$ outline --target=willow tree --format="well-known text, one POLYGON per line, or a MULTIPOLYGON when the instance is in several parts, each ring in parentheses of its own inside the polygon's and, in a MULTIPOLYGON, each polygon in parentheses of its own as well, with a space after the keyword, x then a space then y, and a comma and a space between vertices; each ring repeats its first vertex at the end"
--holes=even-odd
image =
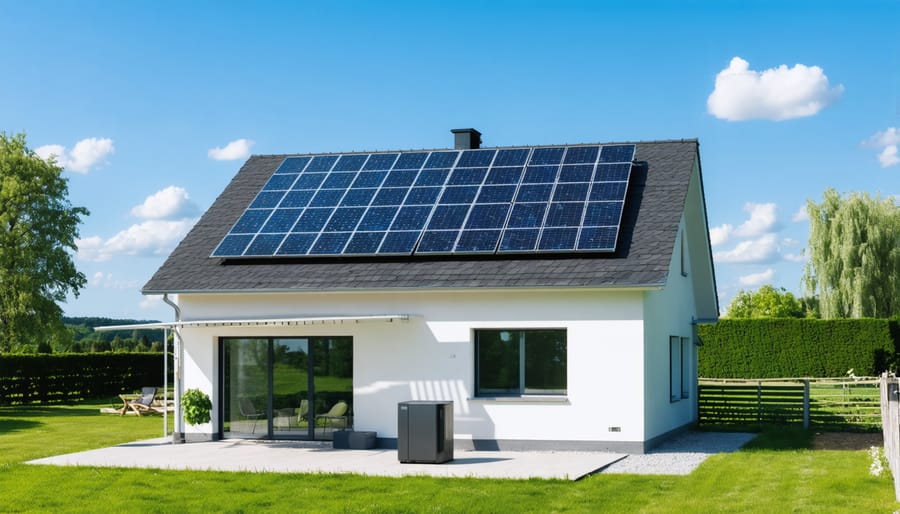
POLYGON ((822 204, 809 200, 807 206, 810 222, 810 236, 807 250, 809 257, 803 280, 808 292, 818 296, 820 312, 823 318, 862 317, 888 317, 900 314, 900 209, 892 198, 871 197, 866 193, 852 193, 842 198, 833 188, 824 192, 822 204))
POLYGON ((85 276, 76 269, 73 261, 79 222, 89 213, 85 208, 72 206, 68 199, 68 181, 62 174, 62 169, 53 161, 45 161, 28 148, 24 134, 8 136, 0 131, 0 350, 8 350, 21 344, 37 344, 60 328, 62 311, 58 304, 70 293, 77 295, 86 282, 85 276))

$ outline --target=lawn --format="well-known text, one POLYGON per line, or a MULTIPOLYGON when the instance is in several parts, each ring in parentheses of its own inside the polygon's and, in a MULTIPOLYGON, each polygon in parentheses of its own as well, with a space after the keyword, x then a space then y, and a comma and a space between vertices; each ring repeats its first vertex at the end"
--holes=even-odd
POLYGON ((534 480, 522 481, 507 480, 412 478, 377 478, 342 475, 300 475, 33 466, 21 464, 25 460, 162 435, 160 417, 123 417, 98 414, 99 402, 75 406, 31 407, 0 407, 0 511, 7 512, 377 512, 664 512, 893 512, 898 510, 890 478, 869 476, 870 459, 866 451, 840 451, 810 450, 812 433, 794 429, 768 430, 741 452, 712 456, 690 476, 595 475, 578 482, 534 480))

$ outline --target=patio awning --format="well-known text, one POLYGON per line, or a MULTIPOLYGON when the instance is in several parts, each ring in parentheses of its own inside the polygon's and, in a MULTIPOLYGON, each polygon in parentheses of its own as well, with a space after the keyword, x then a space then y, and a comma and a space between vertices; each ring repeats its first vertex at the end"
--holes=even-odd
POLYGON ((152 329, 164 329, 204 327, 237 327, 260 326, 291 326, 325 324, 338 324, 380 321, 386 322, 407 321, 414 315, 406 314, 381 314, 377 315, 346 315, 276 318, 242 319, 222 319, 192 320, 104 326, 94 328, 98 331, 152 329))

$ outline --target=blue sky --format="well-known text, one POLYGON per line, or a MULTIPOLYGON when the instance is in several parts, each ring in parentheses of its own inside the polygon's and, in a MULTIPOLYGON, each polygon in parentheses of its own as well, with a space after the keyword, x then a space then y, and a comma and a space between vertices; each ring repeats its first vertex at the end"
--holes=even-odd
POLYGON ((824 189, 900 195, 900 45, 897 38, 900 1, 843 2, 420 2, 68 2, 0 0, 0 63, 0 131, 27 133, 29 145, 42 155, 54 154, 65 165, 72 203, 92 211, 82 225, 76 263, 90 284, 63 307, 67 314, 171 320, 171 309, 138 291, 203 211, 212 203, 251 153, 260 154, 452 147, 451 128, 479 128, 486 146, 528 145, 699 138, 720 300, 724 308, 737 291, 769 283, 799 293, 809 226, 801 211, 808 198, 820 200, 824 189))

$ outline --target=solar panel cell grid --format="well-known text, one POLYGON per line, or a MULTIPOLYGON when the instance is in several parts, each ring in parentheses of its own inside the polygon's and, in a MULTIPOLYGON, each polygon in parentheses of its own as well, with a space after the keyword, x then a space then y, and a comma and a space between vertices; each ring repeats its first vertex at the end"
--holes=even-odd
POLYGON ((388 255, 517 252, 614 251, 635 145, 577 145, 556 147, 369 153, 286 157, 211 255, 217 257, 388 255))

